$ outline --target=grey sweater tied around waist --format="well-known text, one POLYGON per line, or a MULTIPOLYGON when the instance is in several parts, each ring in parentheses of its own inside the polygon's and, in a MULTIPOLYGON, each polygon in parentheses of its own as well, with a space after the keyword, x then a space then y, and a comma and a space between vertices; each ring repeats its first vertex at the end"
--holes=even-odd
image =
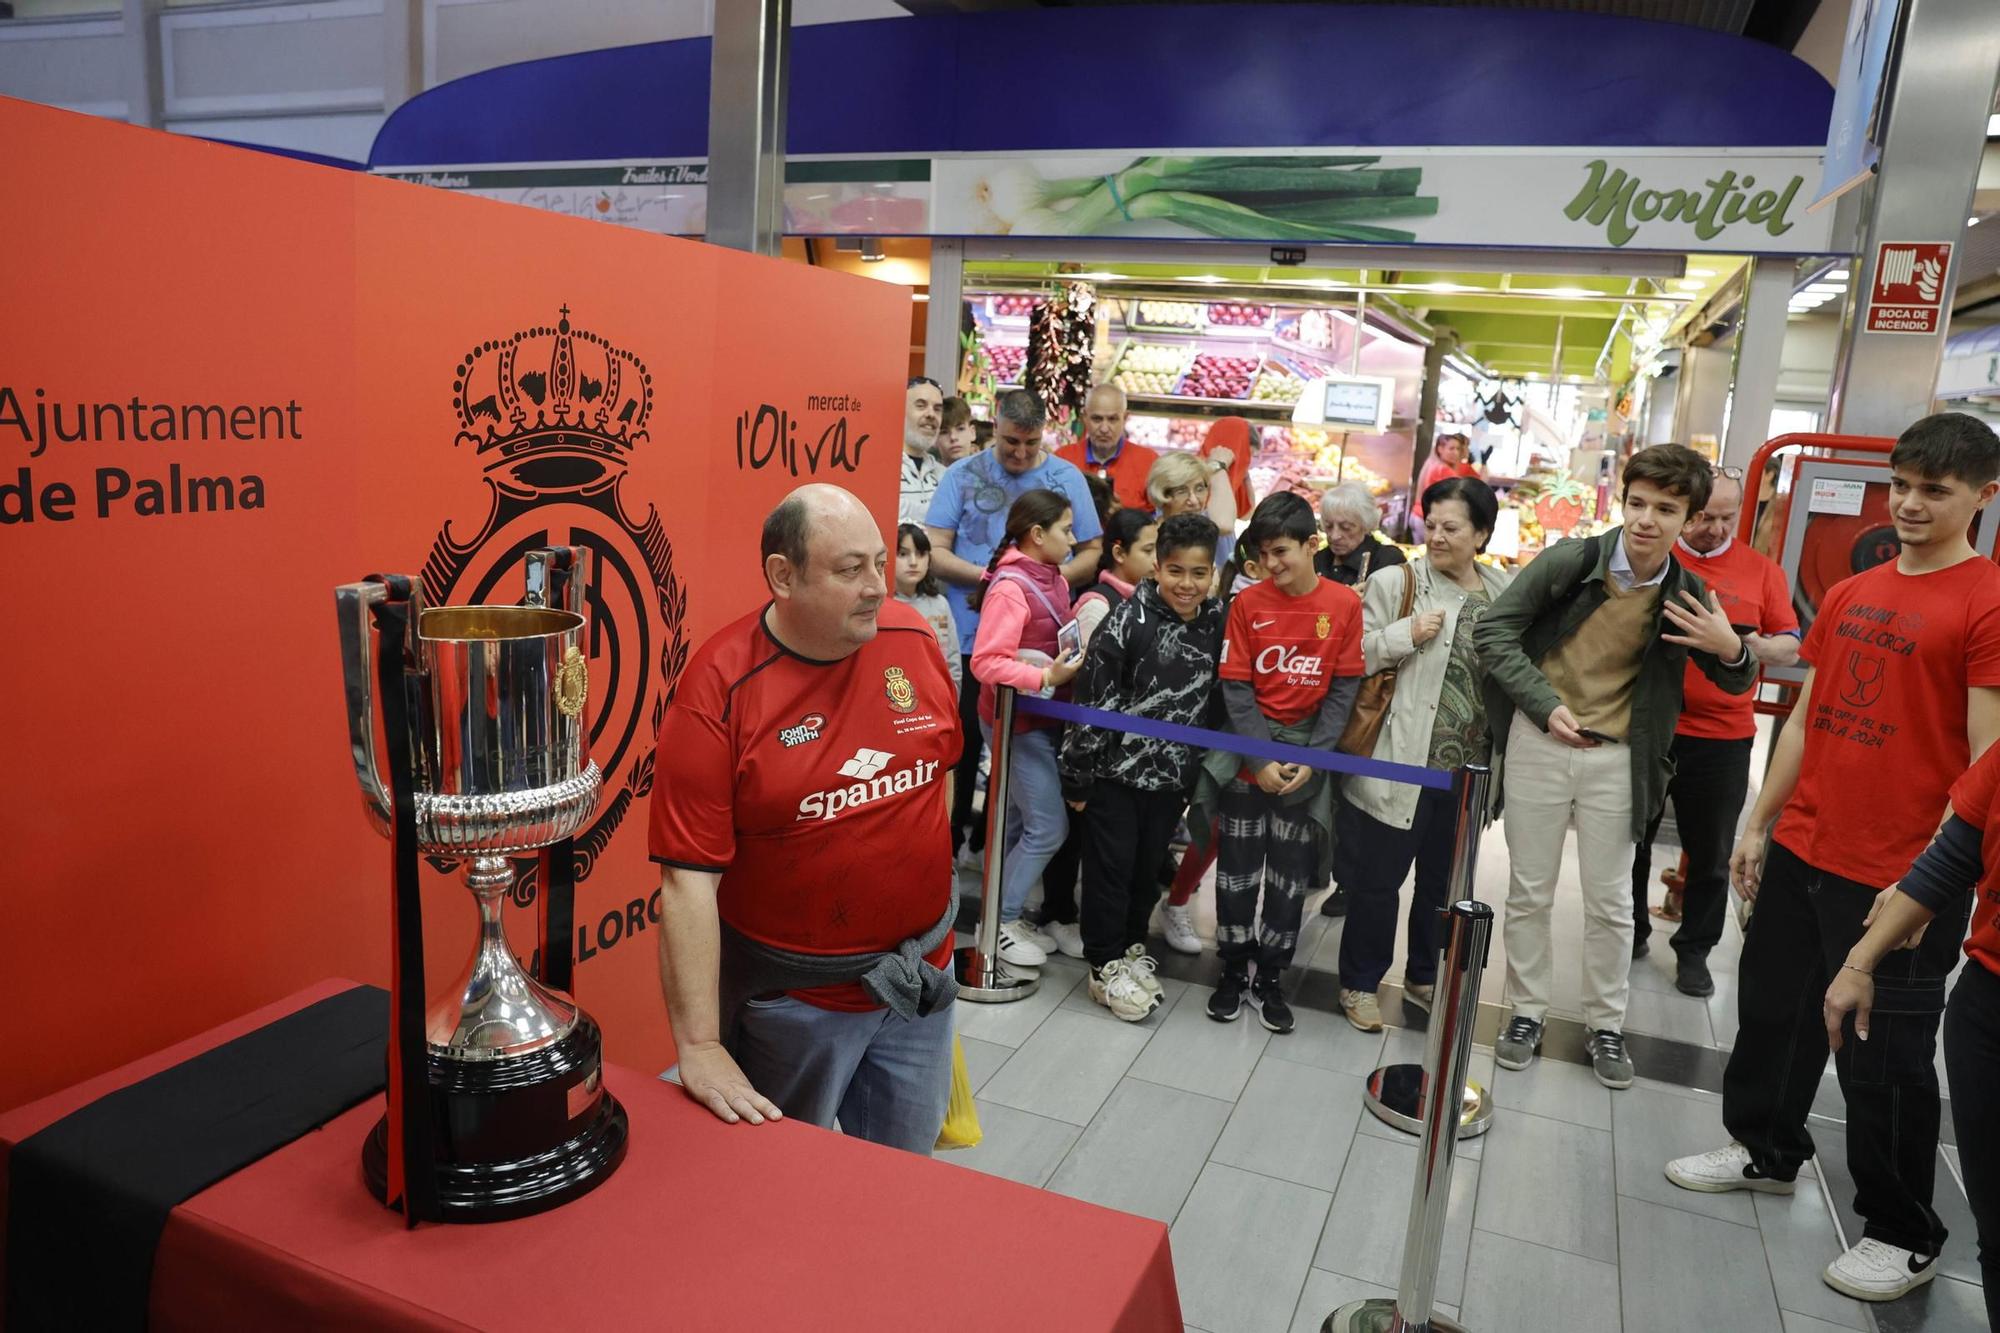
POLYGON ((892 950, 831 955, 794 952, 751 939, 724 922, 720 923, 719 1001, 723 1044, 731 1044, 744 1003, 757 995, 858 982, 871 998, 905 1020, 929 1015, 955 999, 958 984, 951 972, 931 965, 926 956, 950 935, 959 909, 955 896, 949 897, 942 917, 921 936, 904 940, 892 950))

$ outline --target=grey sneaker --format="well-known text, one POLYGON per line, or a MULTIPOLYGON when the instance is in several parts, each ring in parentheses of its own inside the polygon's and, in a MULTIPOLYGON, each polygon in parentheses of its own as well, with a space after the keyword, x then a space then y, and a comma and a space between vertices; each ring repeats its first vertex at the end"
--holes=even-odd
POLYGON ((1592 1058, 1593 1071, 1599 1082, 1609 1089, 1619 1090, 1628 1088, 1633 1084, 1635 1073, 1633 1063, 1626 1049, 1622 1033, 1605 1030, 1593 1030, 1588 1035, 1586 1047, 1592 1058))
POLYGON ((1500 1067, 1512 1070, 1526 1069, 1537 1055, 1543 1038, 1544 1026, 1543 1021, 1517 1016, 1512 1018, 1494 1045, 1496 1062, 1500 1067))

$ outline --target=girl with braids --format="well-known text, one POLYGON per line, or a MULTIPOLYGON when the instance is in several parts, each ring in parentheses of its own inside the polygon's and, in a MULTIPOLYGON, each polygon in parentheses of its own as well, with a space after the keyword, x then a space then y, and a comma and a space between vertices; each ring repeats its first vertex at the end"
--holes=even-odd
MULTIPOLYGON (((995 723, 995 688, 1003 684, 1028 693, 1062 692, 1081 665, 1081 653, 1063 659, 1058 651, 1061 629, 1072 622, 1070 593, 1061 568, 1074 546, 1070 500, 1058 492, 1036 489, 1024 492, 1009 509, 1002 542, 995 548, 984 577, 967 599, 981 619, 970 666, 981 687, 978 708, 982 732, 990 745, 995 723)), ((1061 724, 1017 714, 1007 789, 1006 859, 1002 884, 1000 958, 1017 967, 1038 967, 1057 946, 1056 940, 1021 919, 1028 893, 1066 837, 1068 821, 1055 759, 1061 724)))

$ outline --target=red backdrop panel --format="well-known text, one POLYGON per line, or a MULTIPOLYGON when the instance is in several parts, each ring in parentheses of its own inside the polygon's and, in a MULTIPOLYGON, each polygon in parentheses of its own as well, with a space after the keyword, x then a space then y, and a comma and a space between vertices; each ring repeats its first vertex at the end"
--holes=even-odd
MULTIPOLYGON (((17 623, 0 668, 12 710, 0 780, 0 996, 25 1022, 0 1070, 0 1108, 39 1096, 331 975, 387 979, 389 850, 362 820, 345 734, 331 587, 379 571, 422 572, 433 598, 517 601, 522 551, 547 541, 589 548, 593 754, 607 769, 605 800, 580 842, 578 997, 605 1025, 610 1060, 655 1069, 673 1058, 653 961, 656 875, 643 846, 654 730, 688 652, 716 627, 762 602, 757 530, 772 502, 806 479, 846 484, 892 524, 909 298, 889 285, 386 182, 0 99, 0 170, 45 188, 0 193, 0 230, 13 256, 0 279, 0 547, 13 571, 17 623), (565 403, 570 432, 539 428, 565 403)), ((426 883, 428 988, 442 991, 470 952, 474 914, 454 875, 426 883)), ((523 955, 532 948, 531 914, 512 911, 509 930, 523 955)))

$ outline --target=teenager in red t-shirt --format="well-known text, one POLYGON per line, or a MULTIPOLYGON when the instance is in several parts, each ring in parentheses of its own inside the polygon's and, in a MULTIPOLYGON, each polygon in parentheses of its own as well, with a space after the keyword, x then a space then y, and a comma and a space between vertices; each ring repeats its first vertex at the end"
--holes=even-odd
POLYGON ((1958 936, 1969 899, 1973 902, 1971 934, 1963 947, 1971 962, 1952 991, 1944 1019, 1944 1051, 1963 1179, 1978 1231, 1979 1253, 1989 1325, 2000 1325, 2000 1141, 1993 1132, 2000 1109, 2000 746, 1992 746, 1950 790, 1950 818, 1873 917, 1874 925, 1841 963, 1826 992, 1823 1013, 1829 1043, 1837 1052, 1845 1043, 1844 1017, 1853 1013, 1853 1035, 1869 1042, 1879 975, 1885 1000, 1895 993, 1886 978, 1907 972, 1934 917, 1946 939, 1958 936))
POLYGON ((662 866, 662 978, 687 1094, 730 1123, 790 1116, 908 1151, 929 1153, 944 1118, 950 1084, 953 895, 948 830, 950 764, 960 749, 955 694, 929 627, 917 611, 887 596, 886 547, 871 515, 854 496, 834 486, 810 485, 793 492, 765 522, 762 545, 771 603, 717 632, 692 658, 662 725, 650 807, 649 852, 662 866), (896 951, 913 941, 925 961, 912 971, 896 951))
MULTIPOLYGON (((1218 673, 1232 733, 1247 739, 1288 742, 1331 751, 1341 735, 1363 674, 1361 601, 1353 590, 1319 577, 1312 563, 1318 528, 1311 504, 1295 494, 1267 496, 1256 508, 1242 540, 1270 577, 1242 591, 1230 606, 1218 673)), ((1238 1016, 1244 991, 1249 990, 1265 1027, 1280 1034, 1291 1032, 1293 1020, 1278 983, 1295 950, 1305 896, 1327 882, 1333 790, 1326 771, 1247 757, 1220 792, 1217 876, 1217 944, 1225 971, 1208 1005, 1209 1017, 1225 1022, 1238 1016)))
MULTIPOLYGON (((1705 998, 1715 990, 1706 959, 1723 934, 1727 899, 1729 859, 1748 787, 1755 722, 1754 691, 1734 695, 1715 686, 1691 661, 1685 673, 1683 705, 1670 751, 1675 770, 1667 788, 1687 862, 1682 917, 1671 943, 1677 957, 1676 986, 1684 994, 1705 998)), ((1685 526, 1675 548, 1675 556, 1716 595, 1729 621, 1762 666, 1791 666, 1799 657, 1799 630, 1784 572, 1775 562, 1734 537, 1743 498, 1740 470, 1714 471, 1709 499, 1685 526)), ((1647 954, 1651 925, 1648 907, 1653 841, 1666 807, 1662 804, 1634 855, 1634 958, 1647 954)))
MULTIPOLYGON (((1807 999, 1822 994, 1863 931, 1878 894, 1905 874, 1943 816, 1951 784, 2000 732, 2000 569, 1969 545, 1967 528, 2000 488, 2000 440, 1974 417, 1941 413, 1906 429, 1891 455, 1891 516, 1902 545, 1899 557, 1836 585, 1823 600, 1800 655, 1810 668, 1797 705, 1781 732, 1745 833, 1732 858, 1732 880, 1755 905, 1740 965, 1739 1033, 1725 1076, 1723 1119, 1734 1143, 1667 1166, 1674 1183, 1707 1193, 1743 1189, 1790 1193, 1799 1168, 1816 1151, 1806 1123, 1828 1054, 1821 1023, 1807 999)), ((1860 1300, 1889 1300, 1928 1280, 1947 1231, 1931 1205, 1940 1110, 1933 1058, 1938 1021, 1962 929, 1962 916, 1880 974, 1878 1008, 1887 1014, 1865 1047, 1843 1046, 1835 1061, 1847 1111, 1847 1148, 1864 1235, 1823 1274, 1830 1286, 1860 1300)))

